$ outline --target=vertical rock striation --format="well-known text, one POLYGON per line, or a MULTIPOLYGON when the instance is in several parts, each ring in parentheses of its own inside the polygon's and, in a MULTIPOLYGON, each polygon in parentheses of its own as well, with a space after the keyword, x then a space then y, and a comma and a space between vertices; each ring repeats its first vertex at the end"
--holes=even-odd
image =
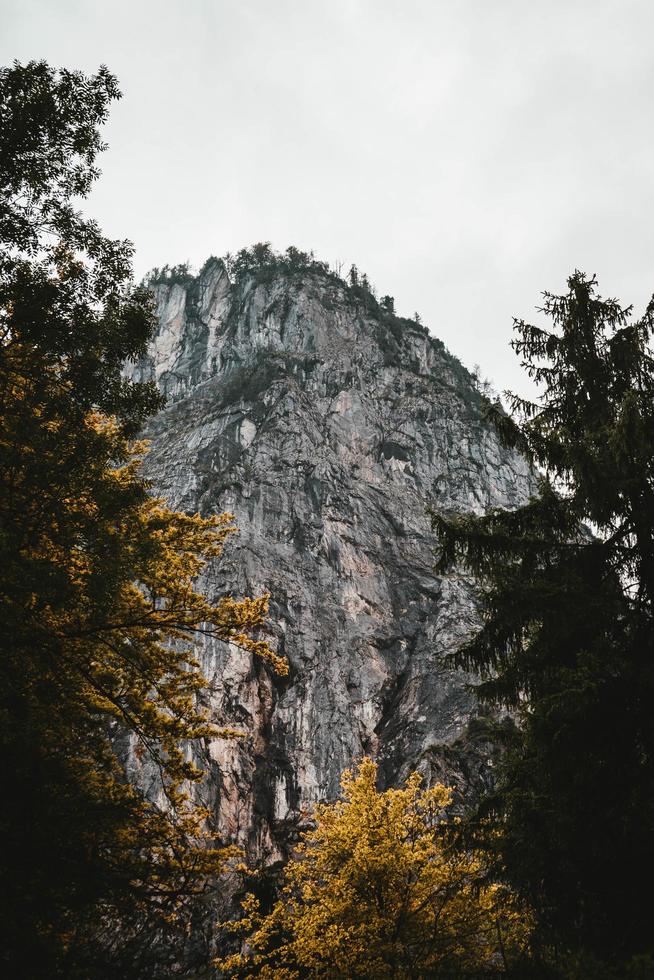
POLYGON ((425 508, 430 501, 448 509, 480 511, 492 505, 515 506, 525 500, 533 483, 525 461, 503 448, 483 417, 483 402, 463 366, 418 324, 381 313, 376 303, 320 268, 253 270, 232 284, 222 261, 210 260, 199 276, 154 285, 160 326, 148 358, 131 370, 140 378, 154 378, 170 402, 147 428, 151 446, 145 470, 155 489, 174 507, 206 514, 232 510, 240 528, 220 562, 207 568, 202 585, 210 595, 270 593, 272 641, 290 662, 290 677, 279 678, 238 648, 206 639, 198 651, 211 684, 210 707, 215 720, 240 727, 248 736, 238 741, 217 740, 205 746, 204 764, 209 774, 204 789, 226 835, 244 844, 252 855, 270 862, 281 856, 309 804, 336 794, 341 771, 364 753, 374 755, 388 784, 417 767, 430 779, 447 775, 462 786, 485 778, 482 762, 472 763, 460 749, 474 706, 463 676, 444 668, 439 657, 456 646, 474 623, 475 607, 464 579, 433 576, 434 542, 425 508))

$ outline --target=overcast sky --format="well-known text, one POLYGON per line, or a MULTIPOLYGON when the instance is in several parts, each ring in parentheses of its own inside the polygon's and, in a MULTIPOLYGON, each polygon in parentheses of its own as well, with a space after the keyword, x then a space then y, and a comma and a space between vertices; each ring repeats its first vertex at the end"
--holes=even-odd
POLYGON ((642 307, 654 290, 654 2, 647 0, 233 0, 0 0, 0 52, 2 62, 45 58, 53 65, 90 70, 105 62, 118 77, 125 97, 114 108, 105 134, 110 146, 102 161, 103 174, 87 208, 110 235, 134 240, 137 276, 156 264, 202 260, 265 239, 281 250, 291 243, 331 262, 357 263, 382 293, 394 294, 399 314, 421 313, 424 322, 470 367, 477 362, 498 388, 523 388, 523 375, 509 347, 512 315, 534 318, 541 290, 561 291, 574 267, 599 275, 601 291, 642 307))

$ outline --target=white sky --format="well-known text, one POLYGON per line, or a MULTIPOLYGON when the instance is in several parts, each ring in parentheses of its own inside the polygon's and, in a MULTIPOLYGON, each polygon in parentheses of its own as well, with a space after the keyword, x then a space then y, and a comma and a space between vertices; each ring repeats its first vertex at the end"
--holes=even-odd
POLYGON ((499 388, 524 389, 524 376, 509 346, 512 315, 534 318, 541 290, 561 291, 574 267, 598 275, 601 291, 642 308, 654 289, 654 46, 654 2, 647 0, 192 0, 0 0, 0 60, 46 58, 52 65, 93 70, 103 62, 118 76, 124 95, 105 130, 110 149, 102 158, 103 175, 87 208, 110 235, 134 240, 138 277, 153 265, 202 260, 265 239, 281 250, 291 243, 329 261, 356 262, 382 293, 394 294, 399 314, 421 313, 423 320, 470 368, 476 361, 499 388))

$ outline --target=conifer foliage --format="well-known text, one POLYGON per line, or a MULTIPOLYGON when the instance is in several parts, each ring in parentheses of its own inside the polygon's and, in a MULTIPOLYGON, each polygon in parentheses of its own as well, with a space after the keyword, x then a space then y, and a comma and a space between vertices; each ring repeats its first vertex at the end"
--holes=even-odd
POLYGON ((271 912, 265 915, 253 893, 243 903, 243 916, 231 929, 246 938, 245 950, 219 962, 225 976, 282 980, 296 980, 300 977, 365 978, 369 980, 464 975, 485 971, 502 974, 521 959, 528 943, 531 921, 529 913, 505 885, 486 881, 487 871, 479 854, 461 853, 448 847, 446 817, 452 793, 440 784, 430 789, 421 789, 421 777, 415 772, 401 789, 376 790, 377 766, 365 758, 354 773, 347 770, 342 777, 342 800, 315 808, 315 829, 306 834, 297 857, 284 868, 285 883, 271 912))
POLYGON ((92 77, 33 62, 0 70, 0 606, 1 612, 0 767, 3 791, 0 831, 3 892, 0 956, 4 976, 37 978, 167 976, 166 957, 177 964, 196 900, 209 894, 230 853, 212 835, 210 814, 193 805, 188 787, 202 778, 189 753, 190 743, 218 732, 200 706, 205 683, 189 642, 199 629, 242 646, 284 672, 285 666, 256 634, 265 621, 268 597, 210 602, 193 587, 197 575, 235 529, 230 514, 203 518, 176 513, 149 496, 138 467, 145 446, 130 440, 161 399, 152 387, 123 380, 122 364, 143 354, 155 322, 148 292, 131 286, 131 244, 105 238, 95 223, 75 211, 74 198, 87 194, 98 172, 99 128, 118 93, 116 81, 104 67, 92 77), (147 798, 126 780, 122 759, 128 751, 151 772, 158 794, 147 798))
POLYGON ((575 271, 563 296, 546 294, 542 312, 551 320, 549 329, 517 321, 514 346, 541 395, 537 401, 512 398, 513 418, 495 409, 495 419, 506 441, 530 457, 539 475, 539 491, 528 504, 514 511, 494 510, 483 516, 432 515, 439 541, 441 574, 455 574, 463 566, 479 580, 485 616, 481 630, 454 656, 454 663, 482 676, 477 690, 483 701, 512 708, 519 722, 509 741, 503 772, 495 793, 482 810, 499 820, 498 857, 514 882, 521 887, 538 911, 541 939, 560 953, 595 962, 588 975, 599 976, 605 967, 624 977, 629 964, 652 953, 650 908, 634 886, 635 875, 648 882, 654 872, 654 622, 654 365, 650 347, 654 315, 654 300, 638 321, 614 299, 602 300, 595 280, 575 271))

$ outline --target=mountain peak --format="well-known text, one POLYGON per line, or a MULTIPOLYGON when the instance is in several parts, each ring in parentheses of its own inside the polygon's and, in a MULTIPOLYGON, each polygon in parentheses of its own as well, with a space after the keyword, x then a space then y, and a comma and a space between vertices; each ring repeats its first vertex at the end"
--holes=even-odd
POLYGON ((185 264, 153 270, 145 281, 155 293, 159 326, 147 359, 127 370, 142 380, 155 380, 167 397, 174 400, 218 374, 223 377, 264 351, 272 355, 337 357, 339 348, 355 363, 364 360, 378 368, 403 365, 414 373, 432 375, 435 369, 469 401, 481 404, 472 375, 419 320, 396 316, 392 296, 378 297, 366 278, 353 265, 347 280, 328 268, 328 264, 292 247, 279 255, 263 243, 222 258, 210 256, 196 275, 185 264))
POLYGON ((209 565, 200 584, 210 595, 271 593, 270 640, 290 661, 290 676, 281 682, 237 648, 208 639, 199 642, 198 655, 213 685, 210 712, 216 723, 243 728, 247 740, 210 742, 200 763, 210 774, 207 791, 225 834, 266 860, 280 856, 306 805, 337 794, 341 771, 365 753, 377 758, 385 782, 393 784, 417 767, 429 782, 437 778, 455 782, 462 793, 489 777, 482 758, 469 753, 464 735, 475 707, 464 677, 443 667, 442 655, 456 648, 475 619, 468 581, 456 576, 440 579, 434 575, 434 541, 425 507, 432 502, 448 509, 480 512, 492 505, 513 506, 527 499, 533 483, 526 461, 503 447, 484 417, 484 402, 470 375, 422 325, 401 319, 358 284, 345 282, 319 262, 285 258, 281 261, 209 260, 196 277, 183 269, 152 280, 160 323, 148 358, 132 370, 156 381, 169 398, 167 407, 147 426, 151 449, 144 466, 155 491, 176 508, 204 513, 233 512, 240 529, 219 563, 209 565))

